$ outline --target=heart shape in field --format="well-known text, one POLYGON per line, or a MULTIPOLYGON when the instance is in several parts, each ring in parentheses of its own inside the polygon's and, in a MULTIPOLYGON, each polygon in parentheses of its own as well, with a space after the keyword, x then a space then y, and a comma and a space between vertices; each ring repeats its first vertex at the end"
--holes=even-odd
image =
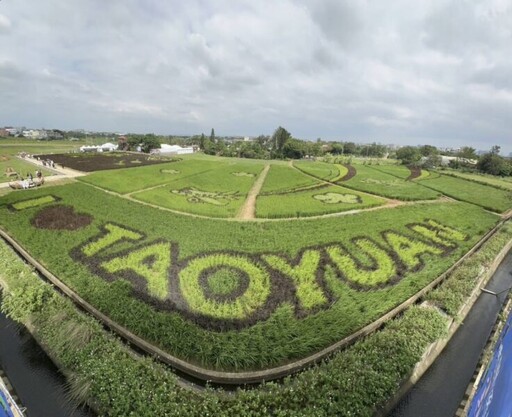
POLYGON ((40 229, 57 230, 77 230, 87 226, 92 222, 93 218, 92 216, 84 213, 76 213, 73 206, 59 205, 53 205, 41 210, 32 218, 31 222, 33 226, 40 229))

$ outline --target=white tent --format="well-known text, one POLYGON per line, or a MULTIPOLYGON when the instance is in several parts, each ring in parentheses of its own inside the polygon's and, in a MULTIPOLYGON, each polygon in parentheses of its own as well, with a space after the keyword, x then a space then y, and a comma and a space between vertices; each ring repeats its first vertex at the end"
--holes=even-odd
POLYGON ((180 155, 185 154, 189 154, 193 153, 193 148, 191 147, 182 147, 178 145, 174 145, 162 144, 161 145, 159 152, 161 154, 176 154, 180 155))

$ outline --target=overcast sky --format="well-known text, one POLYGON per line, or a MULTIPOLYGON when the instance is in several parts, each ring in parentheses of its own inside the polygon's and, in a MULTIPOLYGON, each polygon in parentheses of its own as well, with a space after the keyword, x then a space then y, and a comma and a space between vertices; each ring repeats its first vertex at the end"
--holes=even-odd
POLYGON ((512 152, 512 0, 467 1, 463 0, 359 0, 209 0, 0 0, 0 125, 174 134, 208 134, 212 126, 218 135, 247 135, 270 134, 281 124, 297 138, 367 141, 403 144, 432 144, 438 146, 470 146, 485 150, 498 143, 505 154, 512 152))

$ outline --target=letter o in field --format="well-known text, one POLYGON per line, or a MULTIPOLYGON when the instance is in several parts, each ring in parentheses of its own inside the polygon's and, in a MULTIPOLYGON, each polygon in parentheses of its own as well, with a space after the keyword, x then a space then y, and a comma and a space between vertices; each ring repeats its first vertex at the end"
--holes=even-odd
POLYGON ((181 292, 192 312, 201 314, 218 319, 243 319, 253 314, 256 310, 264 305, 270 293, 270 276, 266 271, 246 257, 238 255, 226 254, 214 254, 193 259, 179 272, 179 283, 181 292), (201 276, 204 271, 211 270, 225 268, 238 270, 249 277, 249 283, 244 293, 232 301, 221 302, 206 298, 204 289, 201 284, 201 276))

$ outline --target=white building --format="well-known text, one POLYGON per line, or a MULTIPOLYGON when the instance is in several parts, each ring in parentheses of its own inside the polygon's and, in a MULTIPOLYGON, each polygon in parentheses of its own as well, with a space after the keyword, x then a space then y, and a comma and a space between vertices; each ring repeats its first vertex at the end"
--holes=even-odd
POLYGON ((161 145, 160 149, 155 149, 151 152, 154 153, 164 155, 176 155, 191 154, 194 152, 193 147, 182 147, 178 145, 174 145, 162 144, 161 145))

